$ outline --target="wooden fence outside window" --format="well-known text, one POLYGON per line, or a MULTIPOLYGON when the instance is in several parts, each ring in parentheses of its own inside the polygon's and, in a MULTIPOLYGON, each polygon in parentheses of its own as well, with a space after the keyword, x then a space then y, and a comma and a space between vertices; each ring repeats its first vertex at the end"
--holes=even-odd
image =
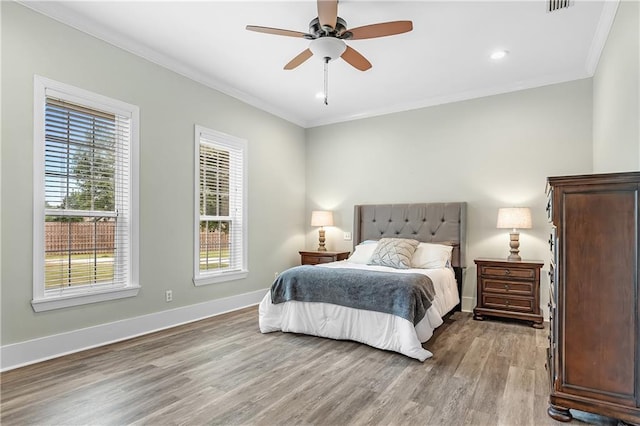
MULTIPOLYGON (((45 249, 48 254, 59 253, 85 254, 96 253, 113 253, 115 246, 115 221, 100 222, 45 222, 45 249)), ((228 249, 228 235, 218 231, 200 232, 200 251, 228 249)))

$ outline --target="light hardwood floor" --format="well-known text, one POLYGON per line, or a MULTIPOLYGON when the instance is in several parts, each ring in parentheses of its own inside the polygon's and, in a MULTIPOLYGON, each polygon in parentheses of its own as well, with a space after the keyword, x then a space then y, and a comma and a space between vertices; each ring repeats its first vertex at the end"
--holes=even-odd
MULTIPOLYGON (((361 344, 286 333, 260 334, 257 323, 257 308, 253 307, 183 326, 7 372, 1 375, 1 424, 6 425, 51 424, 55 425, 114 424, 158 425, 163 424, 248 424, 271 425, 287 424, 480 425, 563 425, 546 416, 548 383, 544 363, 547 330, 534 330, 525 324, 495 321, 473 321, 470 314, 458 313, 449 318, 425 347, 434 353, 434 357, 422 363, 399 354, 374 349, 361 344)), ((578 413, 573 425, 595 424, 616 425, 612 419, 578 413)))

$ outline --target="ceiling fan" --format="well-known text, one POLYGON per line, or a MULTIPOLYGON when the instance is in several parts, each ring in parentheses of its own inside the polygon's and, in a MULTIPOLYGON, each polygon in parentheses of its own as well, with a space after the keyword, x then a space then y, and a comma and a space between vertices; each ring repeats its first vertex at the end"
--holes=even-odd
POLYGON ((289 37, 303 38, 311 41, 308 48, 300 53, 284 66, 284 70, 291 70, 299 66, 312 56, 315 55, 322 59, 325 65, 325 104, 327 104, 327 69, 329 61, 336 59, 340 57, 355 68, 361 71, 365 71, 371 68, 372 64, 361 54, 346 44, 344 40, 355 40, 368 39, 400 34, 411 31, 413 27, 412 21, 394 21, 374 24, 348 29, 346 21, 338 16, 338 0, 317 0, 317 6, 318 16, 309 22, 309 33, 282 29, 259 26, 247 25, 246 30, 289 37))

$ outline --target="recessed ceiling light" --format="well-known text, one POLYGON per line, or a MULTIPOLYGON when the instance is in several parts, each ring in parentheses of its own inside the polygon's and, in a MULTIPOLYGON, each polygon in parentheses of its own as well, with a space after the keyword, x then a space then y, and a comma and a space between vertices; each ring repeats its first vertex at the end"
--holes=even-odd
POLYGON ((504 50, 496 50, 498 51, 494 51, 490 56, 491 59, 495 60, 499 60, 505 58, 508 53, 508 51, 504 50))

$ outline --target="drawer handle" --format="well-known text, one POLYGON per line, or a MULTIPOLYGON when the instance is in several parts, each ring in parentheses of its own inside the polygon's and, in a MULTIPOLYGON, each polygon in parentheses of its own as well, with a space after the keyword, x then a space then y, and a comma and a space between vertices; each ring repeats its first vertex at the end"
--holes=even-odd
POLYGON ((505 270, 505 275, 509 275, 510 274, 510 270, 506 269, 508 270, 505 270))
POLYGON ((505 284, 504 287, 506 290, 509 290, 510 288, 508 284, 505 284))
POLYGON ((506 306, 509 306, 509 300, 506 300, 505 302, 506 306))

